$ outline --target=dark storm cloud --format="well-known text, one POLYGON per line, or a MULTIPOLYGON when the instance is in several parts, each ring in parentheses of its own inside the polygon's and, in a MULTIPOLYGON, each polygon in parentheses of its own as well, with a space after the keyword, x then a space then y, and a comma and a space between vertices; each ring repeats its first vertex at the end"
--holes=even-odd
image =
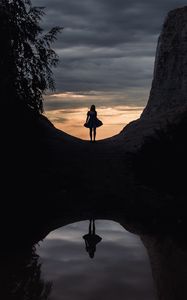
POLYGON ((186 4, 184 0, 164 0, 151 1, 145 0, 141 1, 135 0, 79 0, 52 0, 33 0, 34 5, 46 7, 46 14, 43 25, 46 29, 57 25, 65 27, 63 31, 59 36, 55 46, 60 58, 60 64, 54 73, 56 82, 57 91, 86 91, 95 90, 99 91, 120 90, 122 91, 128 88, 142 87, 149 91, 152 78, 155 52, 157 40, 165 17, 170 10, 186 4))
POLYGON ((120 44, 140 41, 146 39, 145 35, 157 35, 162 23, 157 21, 157 14, 153 13, 149 8, 141 3, 141 5, 132 1, 115 1, 115 3, 112 1, 85 1, 83 0, 78 2, 70 0, 72 1, 37 1, 37 4, 41 4, 46 6, 45 26, 49 27, 57 25, 64 26, 64 30, 61 36, 58 40, 56 44, 57 47, 85 46, 104 47, 113 47, 120 44))
MULTIPOLYGON (((45 101, 45 106, 47 111, 55 110, 59 110, 65 109, 65 111, 62 111, 63 117, 65 120, 64 113, 71 113, 73 112, 68 109, 77 109, 85 107, 89 108, 92 103, 95 103, 97 107, 97 108, 102 107, 114 107, 114 105, 116 109, 120 110, 118 107, 126 105, 127 107, 129 104, 129 99, 125 100, 125 99, 114 98, 110 99, 100 99, 93 98, 95 99, 91 100, 88 97, 85 102, 85 99, 73 101, 69 99, 61 101, 55 100, 56 99, 47 101, 45 101)), ((141 106, 135 109, 133 107, 130 109, 125 108, 126 112, 128 110, 139 110, 141 106)), ((141 101, 139 101, 138 104, 144 106, 144 103, 141 103, 141 101)), ((125 109, 123 108, 120 109, 123 110, 125 109)))
POLYGON ((109 46, 134 40, 137 41, 138 36, 142 37, 141 32, 144 36, 147 34, 158 34, 162 25, 163 19, 169 10, 186 4, 185 1, 172 1, 168 0, 162 1, 147 1, 135 1, 131 0, 127 1, 121 0, 73 0, 65 1, 67 0, 55 1, 36 0, 32 2, 37 5, 41 5, 46 7, 46 12, 45 23, 47 27, 57 25, 64 26, 65 30, 64 34, 61 36, 61 40, 64 46, 67 42, 68 46, 72 43, 74 45, 89 45, 87 44, 109 46))

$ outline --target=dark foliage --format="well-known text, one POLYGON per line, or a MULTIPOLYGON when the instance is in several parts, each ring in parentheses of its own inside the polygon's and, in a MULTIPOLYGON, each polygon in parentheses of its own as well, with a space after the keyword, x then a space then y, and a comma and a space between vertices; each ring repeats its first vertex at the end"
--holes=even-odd
POLYGON ((156 130, 154 135, 146 138, 142 147, 138 154, 133 158, 133 162, 137 177, 139 181, 146 185, 148 185, 166 194, 170 194, 178 199, 185 199, 186 195, 186 188, 187 152, 187 140, 186 136, 187 128, 187 112, 184 112, 176 122, 167 124, 166 128, 156 130))
POLYGON ((44 300, 48 299, 51 292, 52 287, 52 283, 48 281, 46 282, 42 279, 41 272, 41 264, 39 261, 39 256, 35 252, 35 248, 31 249, 27 249, 19 245, 21 249, 16 249, 17 251, 12 252, 3 254, 1 252, 1 266, 0 277, 2 285, 1 294, 3 299, 20 300, 27 300, 25 299, 34 300, 44 300))
POLYGON ((0 59, 0 81, 1 101, 6 101, 9 106, 19 106, 21 102, 34 111, 41 113, 43 110, 43 93, 48 89, 54 89, 54 82, 51 68, 57 65, 58 57, 54 50, 51 48, 51 44, 55 41, 57 34, 61 28, 59 27, 52 28, 49 32, 45 34, 39 24, 44 13, 44 9, 40 7, 33 7, 30 0, 0 0, 0 34, 1 38, 0 59))

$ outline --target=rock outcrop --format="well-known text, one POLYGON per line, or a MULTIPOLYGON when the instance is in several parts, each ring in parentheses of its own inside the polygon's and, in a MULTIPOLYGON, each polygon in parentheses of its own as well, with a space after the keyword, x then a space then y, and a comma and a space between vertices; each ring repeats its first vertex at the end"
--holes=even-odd
POLYGON ((126 151, 131 152, 135 152, 140 149, 146 138, 154 135, 156 129, 165 129, 169 123, 175 123, 180 122, 181 115, 187 110, 187 31, 187 6, 175 9, 169 12, 163 25, 162 31, 159 37, 156 54, 155 61, 152 85, 148 102, 140 118, 139 119, 128 124, 119 135, 113 138, 123 144, 122 148, 126 151))
POLYGON ((155 60, 154 75, 152 86, 148 103, 143 113, 141 118, 154 118, 169 114, 176 114, 187 107, 187 6, 170 11, 164 23, 162 31, 158 40, 158 42, 155 60))

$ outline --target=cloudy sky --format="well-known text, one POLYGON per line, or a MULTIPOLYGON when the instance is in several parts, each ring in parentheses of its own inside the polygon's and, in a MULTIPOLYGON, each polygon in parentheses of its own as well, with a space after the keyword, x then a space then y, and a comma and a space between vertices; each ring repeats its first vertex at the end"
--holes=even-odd
POLYGON ((143 108, 147 102, 151 85, 157 40, 162 27, 164 19, 169 11, 178 7, 184 6, 187 2, 182 0, 80 0, 34 0, 32 5, 44 6, 46 15, 43 19, 42 26, 47 29, 56 26, 63 26, 64 30, 59 36, 54 46, 60 58, 60 62, 54 73, 56 84, 56 92, 51 95, 46 96, 45 105, 46 112, 52 121, 60 127, 63 123, 62 129, 78 130, 75 135, 79 135, 80 126, 85 118, 85 114, 87 110, 92 103, 96 104, 101 117, 105 124, 109 126, 104 128, 112 134, 117 130, 122 129, 130 120, 139 116, 143 108), (106 108, 110 109, 110 116, 112 111, 112 115, 113 123, 108 122, 106 108), (135 110, 133 114, 129 114, 129 105, 131 109, 135 106, 135 110), (122 113, 123 106, 123 120, 117 117, 122 113))
POLYGON ((152 277, 150 265, 147 253, 139 237, 126 231, 121 225, 115 222, 104 220, 96 220, 96 233, 103 239, 97 244, 94 259, 90 258, 86 250, 83 235, 88 233, 89 221, 83 221, 68 225, 51 232, 44 240, 40 242, 36 252, 40 255, 40 261, 42 264, 42 278, 46 281, 51 281, 53 287, 49 299, 58 300, 62 299, 69 300, 79 299, 86 300, 105 299, 116 300, 120 299, 137 300, 155 300, 156 291, 152 277))

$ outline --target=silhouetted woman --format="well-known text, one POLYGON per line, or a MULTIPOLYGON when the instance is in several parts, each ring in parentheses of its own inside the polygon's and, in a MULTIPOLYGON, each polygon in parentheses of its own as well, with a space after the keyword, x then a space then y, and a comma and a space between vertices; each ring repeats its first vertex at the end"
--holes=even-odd
POLYGON ((102 121, 100 121, 97 117, 97 112, 95 108, 95 105, 91 105, 91 106, 90 110, 87 113, 86 124, 85 122, 84 126, 90 129, 90 139, 91 141, 95 141, 96 137, 96 128, 101 126, 103 125, 102 121))
POLYGON ((100 242, 102 239, 101 237, 96 234, 95 233, 95 226, 94 219, 90 219, 89 227, 89 231, 88 234, 84 235, 83 238, 85 240, 86 250, 89 254, 90 258, 93 258, 96 250, 96 244, 100 242))

